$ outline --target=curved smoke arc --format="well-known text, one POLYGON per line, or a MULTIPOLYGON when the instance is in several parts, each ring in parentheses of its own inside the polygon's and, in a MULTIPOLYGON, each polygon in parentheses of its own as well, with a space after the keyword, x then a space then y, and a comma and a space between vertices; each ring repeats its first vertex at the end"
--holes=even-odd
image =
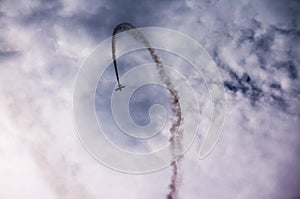
MULTIPOLYGON (((119 81, 119 77, 117 65, 116 54, 116 39, 115 35, 121 32, 126 31, 137 41, 142 43, 146 48, 151 56, 156 65, 156 68, 158 72, 160 79, 166 87, 170 94, 171 100, 170 102, 173 115, 173 122, 170 129, 170 140, 169 138, 170 146, 170 152, 173 157, 177 157, 182 151, 182 147, 183 131, 181 127, 183 123, 183 119, 181 111, 180 102, 178 92, 174 87, 172 83, 167 75, 163 65, 159 57, 148 41, 142 33, 133 25, 127 22, 125 22, 117 25, 114 29, 112 35, 112 57, 118 85, 120 85, 119 81)), ((179 164, 183 157, 181 154, 178 159, 172 162, 170 165, 172 168, 172 172, 171 181, 169 185, 169 192, 166 197, 169 199, 173 199, 178 198, 179 173, 179 164)))

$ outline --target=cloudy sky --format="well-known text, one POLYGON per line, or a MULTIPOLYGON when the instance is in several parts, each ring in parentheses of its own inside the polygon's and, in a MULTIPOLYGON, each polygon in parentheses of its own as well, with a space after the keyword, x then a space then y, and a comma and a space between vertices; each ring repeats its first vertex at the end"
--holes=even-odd
MULTIPOLYGON (((179 198, 188 199, 208 198, 212 199, 227 198, 296 199, 300 197, 300 154, 300 83, 299 79, 300 53, 300 3, 296 0, 247 0, 243 1, 207 0, 141 1, 125 0, 121 1, 97 0, 31 0, 0 0, 0 198, 110 198, 114 199, 123 198, 166 198, 172 168, 166 168, 152 173, 135 175, 117 172, 99 163, 84 149, 76 132, 73 120, 72 99, 74 82, 81 65, 93 49, 102 41, 110 37, 114 27, 121 22, 128 21, 138 27, 159 27, 168 28, 182 32, 194 39, 205 48, 217 65, 224 80, 227 107, 226 118, 222 134, 217 145, 207 158, 200 160, 196 157, 202 140, 201 132, 181 163, 181 182, 179 188, 179 198)), ((145 125, 148 119, 146 111, 153 102, 167 104, 165 94, 162 90, 146 99, 142 89, 153 93, 153 87, 139 89, 135 94, 131 103, 133 118, 138 124, 145 125)), ((147 150, 137 143, 121 138, 115 133, 109 137, 124 146, 135 146, 130 150, 147 150)), ((147 54, 137 54, 122 58, 121 64, 142 64, 147 54)), ((99 118, 109 115, 105 99, 97 98, 99 118)), ((169 65, 182 63, 175 57, 159 52, 169 65)), ((199 93, 208 93, 200 79, 191 83, 198 88, 199 93)), ((109 81, 104 89, 114 88, 109 81)), ((106 125, 109 129, 112 121, 106 121, 106 125)), ((109 78, 113 71, 110 68, 107 72, 109 78)), ((206 97, 202 97, 202 103, 205 104, 206 97)), ((101 85, 99 84, 99 95, 101 96, 101 85)))

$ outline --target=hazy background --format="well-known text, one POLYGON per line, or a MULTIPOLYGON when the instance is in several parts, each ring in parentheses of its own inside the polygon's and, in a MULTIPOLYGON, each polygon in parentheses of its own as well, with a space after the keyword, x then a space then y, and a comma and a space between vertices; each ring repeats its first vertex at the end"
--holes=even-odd
MULTIPOLYGON (((130 0, 116 1, 52 0, 36 1, 0 0, 0 198, 114 198, 166 198, 171 172, 170 168, 146 175, 131 175, 117 172, 102 165, 95 160, 86 152, 81 144, 74 128, 72 110, 72 95, 74 81, 80 66, 93 48, 103 40, 111 36, 113 28, 120 22, 127 21, 139 27, 150 26, 170 28, 185 33, 201 44, 208 52, 217 64, 224 79, 228 109, 223 132, 213 152, 205 160, 198 160, 195 156, 202 139, 197 140, 182 162, 182 181, 179 192, 180 197, 189 199, 208 198, 212 199, 229 198, 296 199, 300 197, 300 173, 299 169, 300 135, 300 83, 299 79, 300 51, 300 1, 280 0, 215 1, 211 0, 139 1, 130 0)), ((146 110, 149 104, 138 104, 136 110, 146 110)), ((206 87, 199 83, 199 90, 206 87)))

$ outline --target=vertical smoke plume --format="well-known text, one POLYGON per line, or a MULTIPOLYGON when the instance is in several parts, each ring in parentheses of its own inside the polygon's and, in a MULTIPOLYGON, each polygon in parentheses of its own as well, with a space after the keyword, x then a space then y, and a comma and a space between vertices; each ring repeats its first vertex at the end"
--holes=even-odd
MULTIPOLYGON (((123 31, 129 30, 129 34, 137 41, 142 43, 146 47, 150 54, 153 60, 156 64, 156 68, 158 72, 160 79, 165 85, 170 94, 171 98, 171 108, 173 115, 173 120, 172 125, 170 129, 170 133, 171 135, 169 140, 170 144, 170 152, 173 157, 177 157, 182 151, 182 144, 183 132, 181 128, 183 121, 179 99, 178 93, 172 84, 170 80, 166 74, 166 72, 162 63, 152 47, 148 41, 142 33, 136 29, 136 27, 129 23, 125 22, 117 25, 113 31, 112 40, 112 56, 115 69, 117 69, 117 65, 115 52, 116 48, 115 49, 116 42, 115 35, 123 31)), ((177 159, 170 164, 172 168, 172 174, 171 181, 169 185, 169 192, 166 199, 174 199, 178 198, 179 171, 179 164, 182 156, 177 159)))

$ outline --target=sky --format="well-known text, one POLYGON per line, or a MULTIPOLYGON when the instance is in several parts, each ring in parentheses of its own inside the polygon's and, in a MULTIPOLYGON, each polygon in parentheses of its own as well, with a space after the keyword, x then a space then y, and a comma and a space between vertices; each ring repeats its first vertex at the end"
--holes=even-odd
MULTIPOLYGON (((167 28, 182 32, 195 40, 207 51, 218 67, 224 83, 227 110, 223 131, 215 148, 205 159, 199 160, 197 156, 209 118, 209 106, 200 112, 203 118, 197 138, 185 155, 180 167, 181 177, 178 196, 184 199, 208 198, 212 199, 227 198, 296 199, 300 197, 300 158, 299 154, 300 146, 300 83, 299 79, 300 51, 300 2, 295 0, 247 0, 243 1, 207 0, 141 1, 125 0, 121 1, 95 0, 53 0, 33 1, 0 0, 0 177, 0 198, 89 198, 150 198, 166 198, 171 172, 170 167, 146 174, 131 174, 119 172, 109 168, 96 161, 85 149, 78 136, 74 122, 72 105, 74 84, 79 69, 95 47, 104 40, 110 37, 115 26, 120 23, 126 21, 138 27, 156 27, 167 28)), ((96 100, 98 118, 106 118, 105 127, 114 132, 107 136, 121 146, 134 151, 147 151, 150 147, 118 135, 110 118, 108 99, 102 97, 112 89, 114 80, 112 66, 103 78, 104 84, 99 83, 96 100)), ((168 108, 166 93, 161 88, 147 87, 138 89, 129 105, 133 120, 142 125, 149 123, 147 111, 152 103, 161 103, 168 108)), ((175 56, 161 51, 157 51, 166 64, 174 67, 185 66, 181 73, 190 79, 203 108, 208 102, 208 93, 201 77, 195 77, 192 68, 175 56)), ((135 52, 120 58, 120 66, 131 65, 120 70, 121 76, 136 65, 152 62, 146 52, 135 52)), ((157 147, 163 144, 164 139, 151 145, 157 147)))

